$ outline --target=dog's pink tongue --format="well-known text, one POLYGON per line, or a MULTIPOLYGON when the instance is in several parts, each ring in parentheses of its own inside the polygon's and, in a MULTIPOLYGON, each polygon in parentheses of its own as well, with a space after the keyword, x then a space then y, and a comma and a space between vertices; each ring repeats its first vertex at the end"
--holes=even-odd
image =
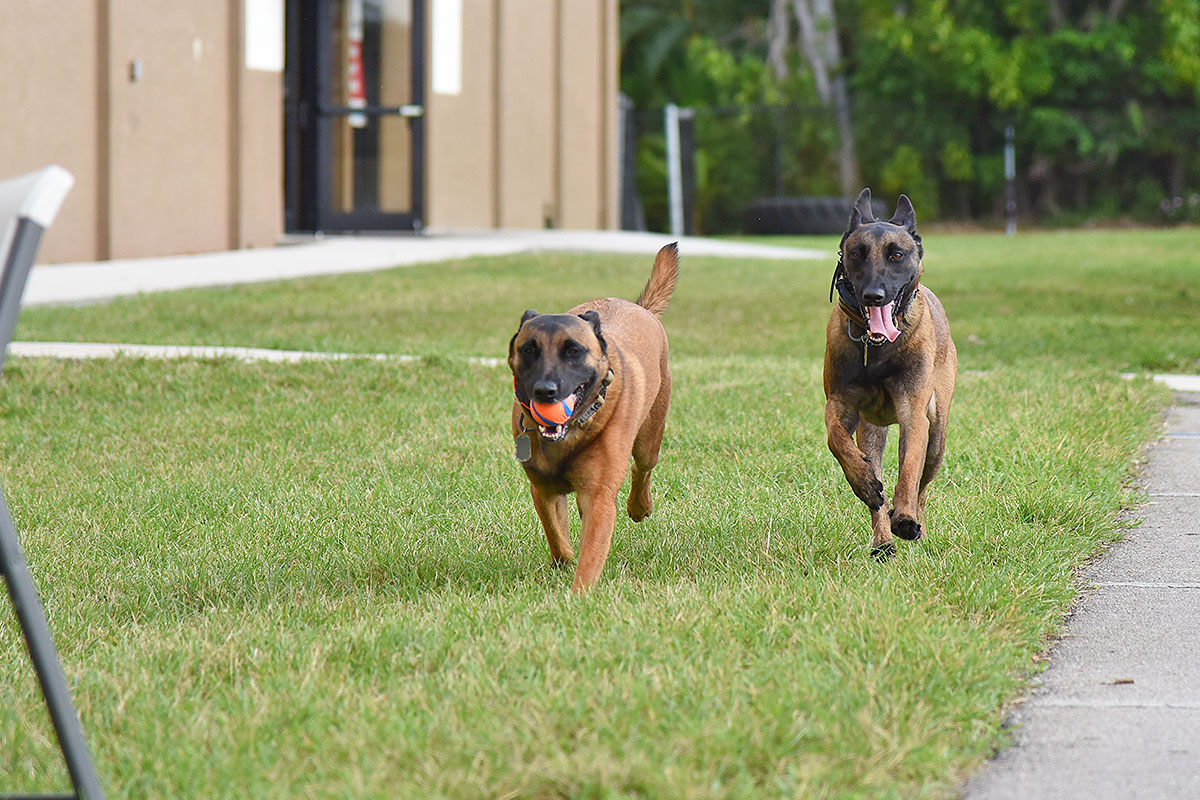
POLYGON ((900 335, 900 331, 894 326, 890 304, 883 306, 867 306, 869 329, 870 333, 885 336, 890 343, 900 335))

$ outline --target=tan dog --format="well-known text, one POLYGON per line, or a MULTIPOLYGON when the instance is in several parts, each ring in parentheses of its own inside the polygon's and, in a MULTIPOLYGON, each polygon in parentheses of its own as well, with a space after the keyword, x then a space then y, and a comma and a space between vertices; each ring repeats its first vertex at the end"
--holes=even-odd
POLYGON ((616 498, 633 456, 633 479, 626 510, 636 523, 652 513, 651 472, 657 464, 671 393, 667 338, 659 317, 667 306, 676 284, 678 262, 677 247, 673 242, 658 252, 651 275, 636 304, 617 298, 591 300, 563 314, 543 314, 527 309, 510 344, 508 362, 513 374, 516 397, 512 413, 512 428, 518 457, 530 481, 533 501, 547 538, 552 560, 562 566, 574 557, 569 537, 567 495, 575 491, 582 524, 580 553, 572 588, 577 593, 596 583, 609 553, 616 512, 616 498), (534 416, 534 407, 565 402, 573 411, 566 423, 556 424, 534 416))
POLYGON ((856 495, 871 509, 873 555, 884 559, 894 554, 893 534, 905 540, 919 540, 924 533, 927 486, 938 470, 944 454, 948 414, 955 386, 957 359, 945 311, 933 292, 921 285, 923 249, 910 199, 901 194, 894 217, 885 223, 873 217, 869 189, 864 189, 855 203, 839 251, 839 261, 830 294, 836 289, 840 297, 828 323, 824 366, 825 414, 828 444, 856 495), (899 473, 890 513, 885 513, 887 501, 882 482, 882 457, 889 424, 900 426, 899 473))

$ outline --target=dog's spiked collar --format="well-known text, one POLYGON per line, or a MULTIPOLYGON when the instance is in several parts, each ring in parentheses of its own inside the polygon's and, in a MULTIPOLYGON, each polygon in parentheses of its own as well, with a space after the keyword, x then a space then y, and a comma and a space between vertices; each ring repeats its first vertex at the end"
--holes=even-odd
MULTIPOLYGON (((846 272, 843 261, 843 253, 839 249, 837 265, 831 281, 830 294, 831 303, 835 290, 838 296, 837 300, 839 307, 851 323, 847 328, 847 335, 853 341, 875 346, 881 346, 882 342, 872 342, 868 336, 869 326, 861 304, 846 272), (854 336, 852 330, 853 325, 863 329, 863 334, 859 337, 854 336)), ((893 303, 893 318, 898 322, 907 314, 916 295, 916 291, 909 291, 914 281, 910 279, 901 289, 893 303)))
POLYGON ((569 425, 573 424, 581 427, 586 426, 594 415, 598 412, 605 402, 607 389, 614 377, 613 371, 609 369, 604 379, 601 383, 595 399, 587 409, 581 413, 573 414, 571 418, 566 422, 569 425))

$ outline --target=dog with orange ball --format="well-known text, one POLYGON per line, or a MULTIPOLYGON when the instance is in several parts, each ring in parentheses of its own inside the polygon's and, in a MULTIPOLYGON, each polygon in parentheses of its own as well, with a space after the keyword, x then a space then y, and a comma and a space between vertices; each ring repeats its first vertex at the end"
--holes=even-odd
POLYGON ((583 526, 572 590, 582 592, 597 582, 609 552, 615 522, 617 495, 633 459, 632 485, 625 509, 636 523, 652 513, 651 473, 658 461, 671 394, 667 336, 660 320, 674 291, 678 269, 677 243, 669 244, 659 250, 649 279, 636 302, 611 297, 585 302, 562 314, 543 314, 527 309, 509 344, 508 363, 513 374, 515 395, 511 419, 516 455, 530 482, 532 498, 555 564, 568 565, 574 558, 568 525, 567 496, 575 492, 583 526))

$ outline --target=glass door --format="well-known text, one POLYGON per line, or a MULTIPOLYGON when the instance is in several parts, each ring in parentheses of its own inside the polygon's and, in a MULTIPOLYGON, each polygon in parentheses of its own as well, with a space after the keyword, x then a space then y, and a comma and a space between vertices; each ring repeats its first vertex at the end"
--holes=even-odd
POLYGON ((420 0, 294 0, 289 4, 288 127, 288 227, 293 230, 338 231, 420 230, 423 218, 424 108, 424 3, 420 0))

